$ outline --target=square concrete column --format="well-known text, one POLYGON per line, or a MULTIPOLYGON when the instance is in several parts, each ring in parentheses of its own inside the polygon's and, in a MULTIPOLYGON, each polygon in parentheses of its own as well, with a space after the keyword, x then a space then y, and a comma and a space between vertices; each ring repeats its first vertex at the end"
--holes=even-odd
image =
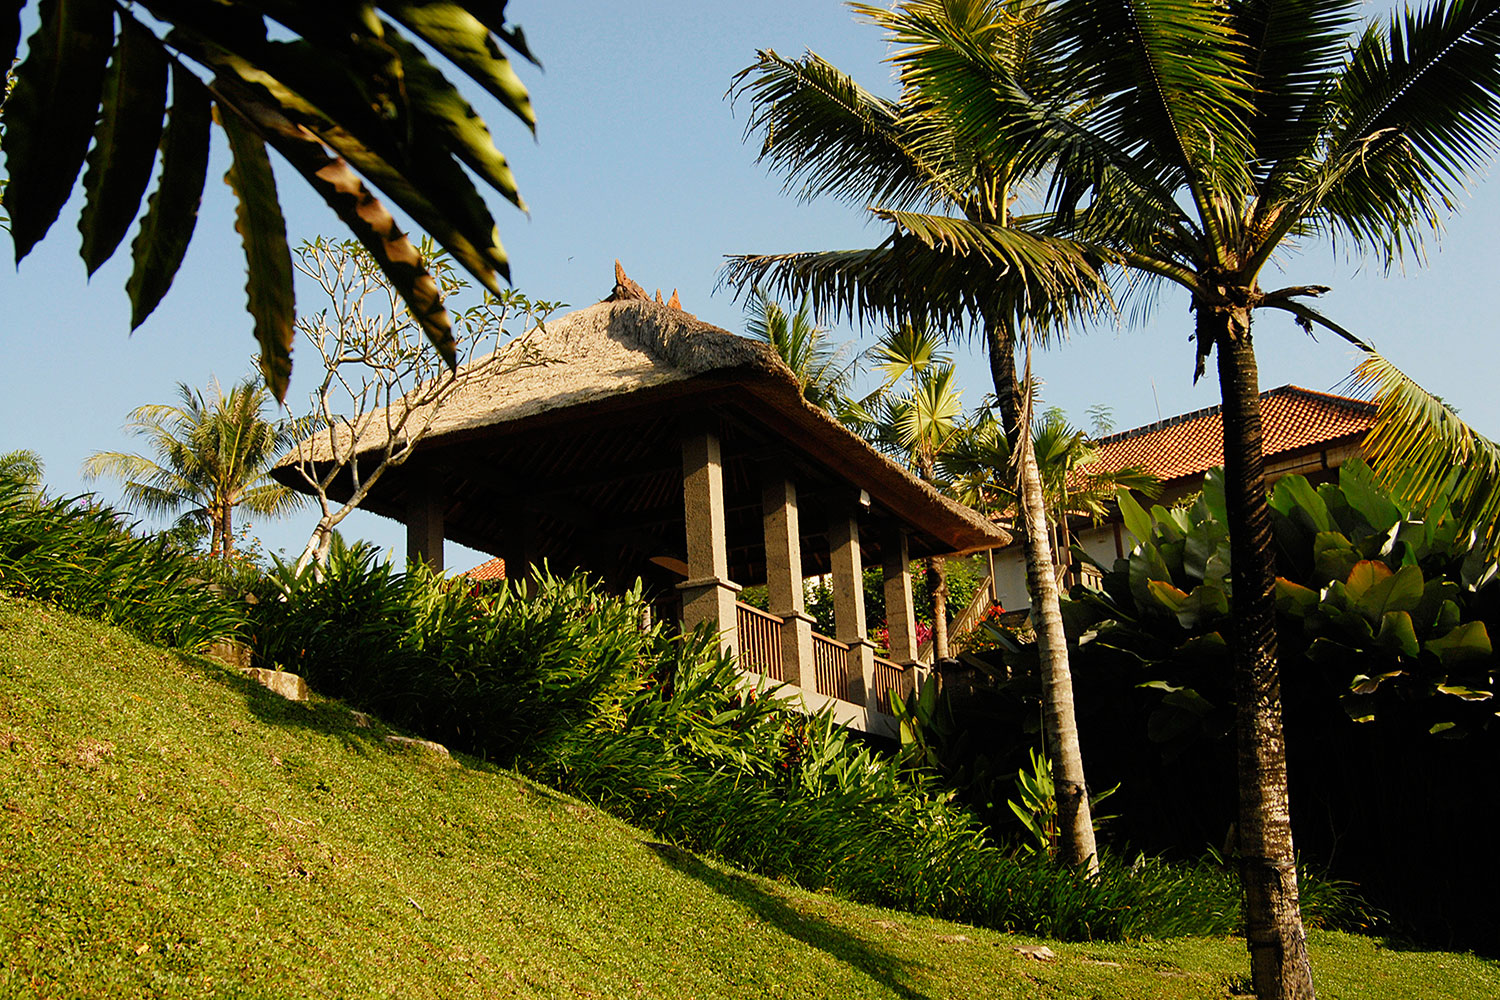
POLYGON ((917 686, 917 642, 915 628, 915 612, 910 574, 909 537, 905 529, 897 524, 889 524, 884 532, 882 551, 889 652, 891 660, 904 668, 902 690, 903 696, 909 695, 917 686))
POLYGON ((858 705, 868 705, 873 692, 874 666, 874 645, 867 636, 863 588, 863 566, 859 543, 858 521, 854 515, 833 514, 830 519, 829 534, 833 581, 836 638, 849 646, 847 674, 850 700, 858 705))
POLYGON ((433 570, 440 573, 443 569, 444 519, 444 500, 436 489, 422 488, 415 491, 408 501, 405 520, 407 531, 407 562, 424 562, 433 570))
POLYGON ((741 588, 728 580, 726 521, 721 451, 718 435, 708 430, 693 430, 685 434, 682 442, 684 495, 689 579, 677 585, 683 596, 683 626, 690 629, 708 621, 719 634, 721 649, 730 654, 738 646, 736 596, 741 588))
POLYGON ((805 612, 799 516, 795 483, 777 469, 763 467, 762 505, 769 611, 782 619, 781 640, 783 675, 786 683, 812 690, 815 686, 812 631, 814 619, 805 612))

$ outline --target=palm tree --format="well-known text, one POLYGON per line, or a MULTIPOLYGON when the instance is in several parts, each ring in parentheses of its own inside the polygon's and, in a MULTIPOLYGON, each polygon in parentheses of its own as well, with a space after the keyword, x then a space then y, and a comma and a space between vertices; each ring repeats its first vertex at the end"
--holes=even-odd
MULTIPOLYGON (((1060 408, 1050 407, 1032 425, 1032 447, 1041 480, 1058 584, 1066 585, 1072 544, 1069 519, 1082 516, 1098 522, 1107 516, 1119 489, 1136 491, 1153 498, 1161 494, 1160 479, 1139 465, 1104 471, 1093 468, 1099 457, 1099 450, 1086 432, 1072 426, 1060 408)), ((959 500, 977 509, 1013 516, 1018 504, 1012 468, 1012 449, 992 411, 986 408, 970 416, 958 441, 941 463, 959 500)))
POLYGON ((846 359, 847 348, 829 345, 826 329, 817 323, 805 298, 799 304, 795 312, 791 313, 759 288, 751 290, 746 309, 746 332, 751 337, 769 344, 797 378, 804 398, 813 405, 837 416, 848 406, 847 391, 854 372, 854 359, 846 359))
MULTIPOLYGON (((897 458, 924 481, 940 489, 944 486, 938 475, 940 462, 961 435, 962 391, 955 384, 956 373, 950 357, 940 351, 935 337, 926 329, 908 324, 887 331, 871 353, 886 378, 877 390, 847 409, 846 421, 879 448, 897 458), (898 389, 903 378, 907 385, 898 389)), ((945 559, 931 555, 924 560, 925 578, 932 601, 934 662, 950 659, 947 613, 948 588, 945 559)))
POLYGON ((206 393, 178 383, 179 405, 147 404, 131 412, 127 428, 148 441, 156 457, 118 452, 96 452, 85 461, 82 474, 89 480, 106 474, 123 480, 125 498, 148 514, 177 515, 177 526, 197 525, 209 528, 210 556, 228 560, 233 554, 233 512, 241 507, 258 516, 275 517, 289 513, 306 501, 300 494, 271 480, 268 470, 275 460, 297 438, 288 425, 264 421, 260 414, 270 395, 265 389, 246 380, 225 393, 214 380, 206 393))
POLYGON ((40 493, 42 487, 44 466, 40 455, 29 449, 19 449, 0 454, 0 477, 12 480, 33 493, 40 493))
MULTIPOLYGON (((535 132, 531 100, 500 45, 535 63, 521 29, 505 22, 505 3, 415 3, 399 0, 364 3, 287 3, 280 0, 132 0, 39 0, 40 25, 15 71, 13 89, 0 112, 8 177, 5 199, 18 264, 53 225, 83 171, 82 256, 91 274, 113 255, 137 216, 160 148, 162 171, 132 246, 134 270, 128 284, 134 329, 153 311, 173 281, 194 228, 207 170, 211 122, 223 129, 234 161, 227 178, 239 199, 236 227, 243 237, 249 270, 248 299, 267 385, 283 400, 290 368, 294 308, 291 258, 267 147, 274 148, 331 208, 373 256, 451 367, 456 362, 449 318, 427 263, 364 182, 382 191, 496 296, 509 269, 491 215, 465 168, 519 208, 525 208, 506 160, 493 144, 488 128, 416 40, 440 54, 535 132)), ((10 68, 18 54, 22 3, 9 5, 0 34, 0 64, 10 68)))
MULTIPOLYGON (((736 78, 736 93, 749 95, 754 107, 746 133, 763 135, 761 158, 781 171, 803 199, 829 195, 864 207, 892 227, 889 237, 874 249, 731 257, 725 280, 738 287, 767 286, 791 296, 807 295, 821 314, 890 322, 913 321, 983 336, 1000 411, 1015 450, 1028 581, 1042 675, 1047 747, 1059 801, 1059 857, 1069 864, 1097 869, 1097 854, 1073 703, 1072 685, 1040 480, 1016 383, 1016 347, 1061 331, 1070 315, 1094 306, 1108 292, 1098 273, 1096 252, 1037 229, 1006 225, 1015 188, 1036 175, 1044 164, 989 154, 957 129, 945 109, 922 93, 900 50, 892 57, 901 67, 901 94, 895 101, 876 97, 815 54, 792 61, 767 50, 736 78)), ((856 4, 860 13, 886 29, 892 41, 903 45, 926 19, 948 17, 990 25, 984 42, 993 56, 1021 72, 1029 70, 1035 0, 933 0, 903 4, 894 10, 856 4)))
MULTIPOLYGON (((1500 133, 1500 5, 1492 0, 1434 0, 1364 26, 1356 0, 1056 0, 1037 3, 1031 63, 1046 69, 1024 73, 992 45, 993 19, 959 17, 977 4, 911 1, 903 6, 902 80, 938 108, 956 138, 994 161, 1040 167, 1047 176, 1034 212, 1010 221, 1017 231, 1041 231, 1070 240, 1073 251, 1113 263, 1146 295, 1168 282, 1188 290, 1194 311, 1198 375, 1214 355, 1222 393, 1226 484, 1233 569, 1233 662, 1237 705, 1240 868, 1246 895, 1246 933, 1256 994, 1263 998, 1314 995, 1298 902, 1287 793, 1274 620, 1274 566, 1266 495, 1252 318, 1259 309, 1284 310, 1307 330, 1319 325, 1359 344, 1359 339, 1307 303, 1328 288, 1294 284, 1266 290, 1259 280, 1273 257, 1312 236, 1329 236, 1390 266, 1408 253, 1420 254, 1424 237, 1454 205, 1457 193, 1492 156, 1500 133)), ((955 254, 981 252, 995 236, 951 226, 944 232, 955 254)))

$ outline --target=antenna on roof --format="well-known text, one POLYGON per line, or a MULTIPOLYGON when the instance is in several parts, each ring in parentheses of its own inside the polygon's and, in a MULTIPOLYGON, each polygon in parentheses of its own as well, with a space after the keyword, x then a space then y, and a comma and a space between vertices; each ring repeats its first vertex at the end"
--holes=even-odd
POLYGON ((1158 422, 1162 421, 1159 399, 1154 382, 1154 377, 1150 377, 1150 381, 1153 393, 1153 398, 1155 402, 1156 412, 1158 422))

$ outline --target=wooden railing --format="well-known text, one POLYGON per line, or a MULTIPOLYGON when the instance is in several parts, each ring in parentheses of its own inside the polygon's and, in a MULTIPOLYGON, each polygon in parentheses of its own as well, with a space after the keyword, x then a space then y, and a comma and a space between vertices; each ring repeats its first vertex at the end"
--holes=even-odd
POLYGON ((778 681, 784 680, 781 632, 784 623, 780 617, 742 603, 737 603, 738 657, 742 669, 763 675, 778 681))
POLYGON ((815 684, 816 692, 845 701, 849 701, 848 669, 849 647, 844 643, 815 632, 812 634, 815 684))
POLYGON ((893 690, 899 696, 903 693, 902 686, 905 671, 903 667, 891 661, 875 656, 874 663, 874 677, 872 699, 869 706, 879 711, 889 713, 890 707, 890 695, 893 690))
MULTIPOLYGON (((955 639, 975 626, 993 604, 994 577, 987 575, 976 590, 967 607, 952 621, 948 623, 948 633, 950 644, 955 639)), ((933 658, 933 639, 929 638, 918 646, 917 659, 922 663, 931 665, 933 658)))

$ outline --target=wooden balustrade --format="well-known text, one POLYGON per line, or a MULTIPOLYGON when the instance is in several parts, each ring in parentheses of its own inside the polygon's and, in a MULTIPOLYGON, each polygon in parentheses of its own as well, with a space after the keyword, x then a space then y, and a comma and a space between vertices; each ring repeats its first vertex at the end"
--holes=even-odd
POLYGON ((815 632, 811 635, 813 639, 815 690, 819 693, 845 701, 849 701, 848 669, 849 647, 844 643, 815 632))
POLYGON ((778 681, 784 680, 781 631, 784 621, 779 617, 742 603, 737 603, 738 657, 741 668, 754 673, 758 673, 778 681))
POLYGON ((873 702, 869 706, 879 711, 888 713, 890 708, 890 695, 893 690, 900 697, 903 693, 902 685, 905 669, 897 663, 875 656, 874 665, 873 702))

